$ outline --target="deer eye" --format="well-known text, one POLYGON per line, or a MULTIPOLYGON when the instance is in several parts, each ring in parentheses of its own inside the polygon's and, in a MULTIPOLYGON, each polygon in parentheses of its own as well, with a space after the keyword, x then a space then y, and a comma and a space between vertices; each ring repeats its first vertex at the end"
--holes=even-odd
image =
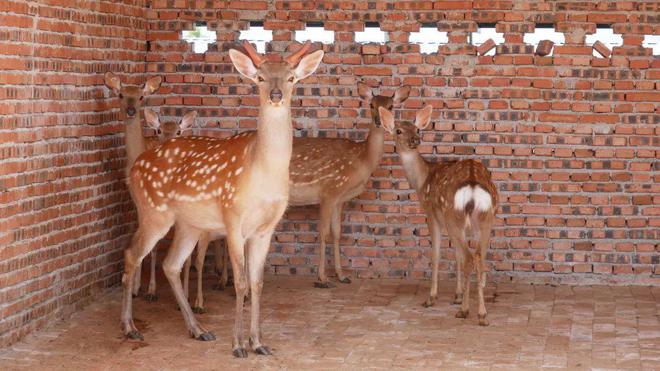
POLYGON ((294 76, 292 76, 288 78, 289 83, 290 82, 294 82, 294 76))
POLYGON ((161 134, 162 132, 162 130, 161 129, 157 129, 157 134, 161 134))
POLYGON ((123 95, 121 92, 119 95, 120 100, 122 97, 123 99, 123 95))
POLYGON ((402 134, 402 131, 399 129, 397 129, 396 132, 398 134, 402 134))
POLYGON ((140 100, 141 102, 144 98, 144 96, 140 96, 140 100))
POLYGON ((258 81, 260 82, 264 82, 265 80, 262 76, 258 76, 258 81))

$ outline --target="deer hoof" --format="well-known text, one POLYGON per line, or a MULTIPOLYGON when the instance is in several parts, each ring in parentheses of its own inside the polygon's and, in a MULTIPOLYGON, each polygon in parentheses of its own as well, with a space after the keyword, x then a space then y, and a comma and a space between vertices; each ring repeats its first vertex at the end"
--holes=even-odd
POLYGON ((203 341, 215 341, 216 339, 215 335, 211 332, 204 332, 195 338, 196 340, 203 341))
POLYGON ((158 296, 154 294, 146 294, 144 298, 146 302, 154 302, 158 301, 158 296))
POLYGON ((254 350, 255 352, 256 353, 260 355, 272 355, 272 352, 270 348, 266 346, 262 346, 258 347, 254 350))
POLYGON ((126 335, 127 338, 135 340, 144 340, 144 338, 142 334, 138 331, 137 330, 133 330, 129 332, 126 335))
POLYGON ((456 294, 453 303, 456 304, 462 304, 463 299, 463 295, 461 294, 456 294))
POLYGON ((352 282, 350 278, 348 277, 343 277, 345 278, 341 278, 340 277, 339 282, 345 284, 350 284, 352 282))
POLYGON ((469 313, 469 311, 465 311, 461 309, 462 310, 457 311, 456 315, 454 316, 457 318, 467 318, 469 313))
POLYGON ((234 357, 239 358, 247 358, 248 355, 246 350, 243 348, 235 348, 237 349, 233 349, 232 354, 233 352, 234 357))
POLYGON ((489 322, 485 315, 478 315, 479 323, 480 326, 489 326, 489 322))
POLYGON ((435 302, 435 298, 433 297, 429 297, 422 305, 427 308, 434 306, 435 302))
POLYGON ((324 281, 326 282, 315 282, 314 285, 315 288, 321 288, 325 289, 337 287, 336 286, 335 284, 328 281, 324 281))
POLYGON ((197 314, 202 314, 206 313, 206 311, 203 307, 199 307, 195 306, 196 307, 192 307, 192 311, 197 314))

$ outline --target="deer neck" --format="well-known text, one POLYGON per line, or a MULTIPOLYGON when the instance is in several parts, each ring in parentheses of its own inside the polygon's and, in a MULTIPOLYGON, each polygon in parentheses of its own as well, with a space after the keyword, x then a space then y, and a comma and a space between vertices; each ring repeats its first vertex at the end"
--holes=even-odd
POLYGON ((380 163, 384 150, 384 128, 372 125, 370 129, 368 137, 366 141, 367 150, 366 157, 367 162, 370 164, 371 168, 376 168, 380 163))
POLYGON ((429 170, 429 165, 417 151, 413 150, 400 153, 401 160, 406 174, 406 177, 411 186, 419 193, 428 176, 429 170))
POLYGON ((289 166, 292 150, 292 134, 291 111, 289 105, 283 105, 278 107, 274 107, 269 104, 261 105, 258 120, 258 126, 254 151, 255 156, 254 161, 264 170, 277 177, 283 176, 284 181, 288 183, 289 166))
POLYGON ((133 118, 126 118, 124 122, 127 159, 127 169, 130 169, 138 156, 146 150, 146 143, 143 136, 140 111, 139 113, 139 109, 133 118))

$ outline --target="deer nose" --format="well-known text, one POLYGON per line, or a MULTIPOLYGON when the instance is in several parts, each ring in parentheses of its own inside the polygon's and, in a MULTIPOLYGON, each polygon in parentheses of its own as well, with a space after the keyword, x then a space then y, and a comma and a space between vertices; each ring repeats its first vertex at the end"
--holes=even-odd
POLYGON ((134 116, 136 112, 135 108, 133 107, 128 107, 126 110, 126 114, 129 116, 134 116))
POLYGON ((278 88, 274 88, 276 89, 272 89, 270 93, 270 98, 273 103, 278 103, 282 98, 282 91, 278 88))

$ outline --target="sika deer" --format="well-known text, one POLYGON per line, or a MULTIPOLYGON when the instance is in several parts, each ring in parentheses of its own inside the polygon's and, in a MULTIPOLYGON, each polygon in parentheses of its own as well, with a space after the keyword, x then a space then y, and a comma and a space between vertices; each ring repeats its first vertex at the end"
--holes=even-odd
MULTIPOLYGON (((128 85, 122 84, 120 78, 111 72, 106 72, 104 79, 105 85, 116 95, 120 98, 121 109, 120 112, 124 115, 126 150, 127 158, 125 170, 127 176, 130 169, 133 165, 136 158, 146 150, 151 143, 144 138, 141 120, 141 108, 144 102, 145 96, 152 94, 157 91, 163 81, 160 76, 149 78, 143 86, 128 85)), ((137 296, 141 285, 141 267, 138 267, 133 295, 137 296)), ((151 301, 154 297, 148 296, 147 299, 151 301)), ((150 285, 154 279, 152 274, 150 281, 150 285)), ((152 258, 155 265, 155 254, 152 258)))
POLYGON ((384 128, 395 136, 396 150, 400 157, 409 183, 414 188, 427 215, 427 219, 432 239, 432 282, 429 299, 423 304, 428 307, 434 305, 437 296, 438 282, 438 268, 440 248, 440 240, 443 227, 447 232, 456 251, 457 283, 455 303, 462 303, 461 308, 455 315, 459 318, 467 318, 469 309, 470 272, 476 267, 479 307, 478 311, 479 325, 488 326, 487 314, 484 302, 483 290, 486 284, 486 266, 485 261, 498 198, 497 192, 488 169, 482 164, 472 159, 455 162, 431 163, 424 160, 417 150, 420 141, 418 131, 426 128, 430 121, 432 106, 426 106, 417 113, 415 125, 406 121, 395 125, 392 113, 384 108, 379 109, 384 128), (469 249, 467 239, 470 234, 478 241, 474 255, 469 249))
POLYGON ((174 241, 163 264, 163 268, 173 290, 189 331, 194 338, 205 341, 214 340, 215 336, 198 323, 183 292, 180 276, 181 268, 202 234, 208 232, 220 233, 227 236, 236 292, 236 315, 232 346, 234 357, 247 357, 242 338, 243 326, 243 304, 249 278, 251 296, 251 318, 250 345, 257 354, 271 354, 271 350, 260 342, 260 298, 263 286, 263 269, 272 234, 287 205, 289 190, 289 166, 292 148, 291 98, 295 83, 315 72, 324 54, 320 50, 303 57, 309 48, 309 43, 281 62, 268 61, 246 42, 244 46, 248 55, 233 49, 229 51, 230 59, 241 75, 255 83, 258 87, 260 106, 256 132, 248 132, 224 139, 197 137, 177 138, 142 154, 131 169, 129 187, 137 206, 139 226, 125 255, 125 272, 122 278, 123 288, 122 325, 124 334, 130 338, 143 338, 133 322, 131 292, 136 268, 159 240, 175 225, 174 241))
POLYGON ((379 113, 379 108, 391 109, 394 105, 399 105, 409 97, 410 87, 402 87, 396 90, 393 96, 373 95, 370 88, 363 84, 358 84, 358 92, 365 99, 369 99, 373 124, 370 128, 367 141, 357 142, 341 138, 294 138, 290 177, 291 194, 288 203, 293 206, 320 204, 319 234, 320 246, 320 254, 318 272, 318 281, 314 286, 326 289, 335 285, 328 280, 325 270, 326 239, 331 231, 334 245, 334 263, 338 281, 342 283, 351 283, 350 279, 342 273, 339 242, 341 231, 341 215, 343 204, 363 192, 373 171, 379 166, 383 152, 384 134, 379 113))

